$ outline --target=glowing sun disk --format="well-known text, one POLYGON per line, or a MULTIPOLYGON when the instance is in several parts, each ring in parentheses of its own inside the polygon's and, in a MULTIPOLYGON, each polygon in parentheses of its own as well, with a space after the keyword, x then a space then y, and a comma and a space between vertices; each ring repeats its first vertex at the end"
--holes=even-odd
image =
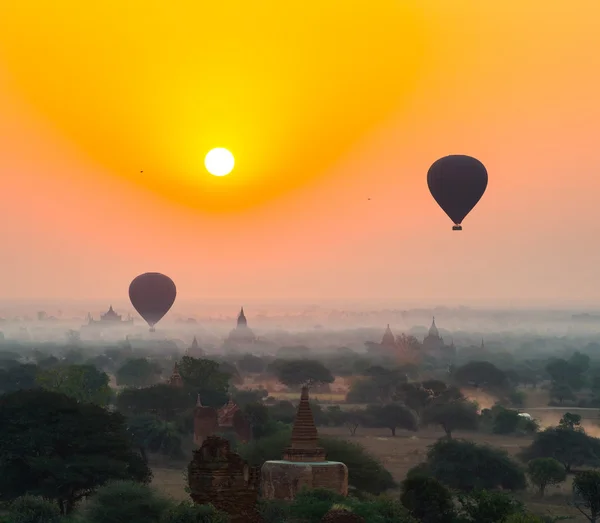
POLYGON ((224 148, 214 148, 208 152, 205 158, 205 167, 209 173, 215 176, 224 176, 228 174, 233 170, 235 162, 233 155, 230 151, 224 148))

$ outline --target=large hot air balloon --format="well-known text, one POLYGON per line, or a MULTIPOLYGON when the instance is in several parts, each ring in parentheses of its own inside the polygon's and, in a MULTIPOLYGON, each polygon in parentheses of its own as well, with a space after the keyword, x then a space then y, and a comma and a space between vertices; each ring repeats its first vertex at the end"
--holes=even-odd
POLYGON ((149 273, 138 275, 131 283, 129 287, 129 295, 131 303, 136 310, 149 325, 151 332, 154 332, 154 325, 159 322, 171 308, 176 298, 176 287, 173 281, 169 277, 159 273, 149 273))
POLYGON ((486 189, 488 182, 488 174, 484 165, 478 160, 472 157, 464 155, 451 155, 439 159, 430 167, 427 176, 428 187, 434 199, 454 223, 453 230, 462 230, 461 224, 464 219, 480 200, 486 189))

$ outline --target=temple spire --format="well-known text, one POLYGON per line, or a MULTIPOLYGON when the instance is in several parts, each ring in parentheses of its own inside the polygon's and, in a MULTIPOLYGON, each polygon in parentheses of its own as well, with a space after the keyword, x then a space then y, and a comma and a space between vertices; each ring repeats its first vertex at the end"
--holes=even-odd
POLYGON ((318 443, 318 435, 311 408, 309 402, 309 390, 306 386, 302 388, 301 397, 293 427, 291 439, 291 447, 301 449, 313 449, 317 447, 318 443))
POLYGON ((433 316, 432 322, 431 326, 429 330, 429 335, 432 336, 437 337, 439 336, 439 332, 435 323, 435 316, 433 316))
POLYGON ((197 399, 196 407, 203 407, 201 400, 200 394, 198 392, 197 399))
POLYGON ((243 327, 247 326, 247 319, 246 319, 243 307, 242 305, 240 312, 238 316, 237 323, 238 327, 243 327))
POLYGON ((326 461, 326 457, 324 449, 318 446, 318 434, 309 402, 309 390, 307 386, 303 386, 300 401, 297 411, 292 432, 290 446, 285 449, 283 459, 287 461, 300 462, 322 462, 326 461))

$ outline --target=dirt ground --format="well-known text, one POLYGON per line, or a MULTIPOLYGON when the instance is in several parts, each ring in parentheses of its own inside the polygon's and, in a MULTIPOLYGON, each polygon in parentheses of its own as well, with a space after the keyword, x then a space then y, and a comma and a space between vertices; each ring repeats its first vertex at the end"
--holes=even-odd
MULTIPOLYGON (((407 471, 425 459, 427 447, 444 434, 440 431, 432 430, 422 430, 416 433, 399 431, 396 437, 391 437, 390 430, 358 428, 356 436, 350 436, 346 428, 321 428, 320 433, 324 435, 340 437, 363 445, 368 451, 381 460, 397 481, 404 479, 407 471)), ((532 490, 522 497, 531 510, 539 514, 558 516, 571 516, 573 522, 587 521, 577 510, 568 505, 571 484, 569 480, 558 487, 549 487, 545 498, 541 501, 532 490)), ((177 500, 185 500, 190 498, 185 491, 185 484, 183 469, 167 468, 154 468, 154 485, 162 491, 177 500)), ((454 437, 460 437, 504 449, 511 455, 517 454, 521 448, 529 444, 531 438, 523 438, 499 436, 477 433, 457 433, 454 437)))

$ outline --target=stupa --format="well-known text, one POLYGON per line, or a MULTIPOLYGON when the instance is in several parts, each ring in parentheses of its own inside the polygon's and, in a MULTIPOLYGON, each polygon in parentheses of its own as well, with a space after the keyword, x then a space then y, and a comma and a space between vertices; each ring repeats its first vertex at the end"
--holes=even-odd
POLYGON ((327 460, 325 450, 318 446, 318 435, 309 401, 308 387, 303 387, 292 433, 290 446, 285 450, 282 460, 265 462, 261 469, 261 486, 262 496, 267 499, 293 500, 298 492, 305 488, 325 488, 344 496, 348 495, 348 469, 344 463, 327 460))

